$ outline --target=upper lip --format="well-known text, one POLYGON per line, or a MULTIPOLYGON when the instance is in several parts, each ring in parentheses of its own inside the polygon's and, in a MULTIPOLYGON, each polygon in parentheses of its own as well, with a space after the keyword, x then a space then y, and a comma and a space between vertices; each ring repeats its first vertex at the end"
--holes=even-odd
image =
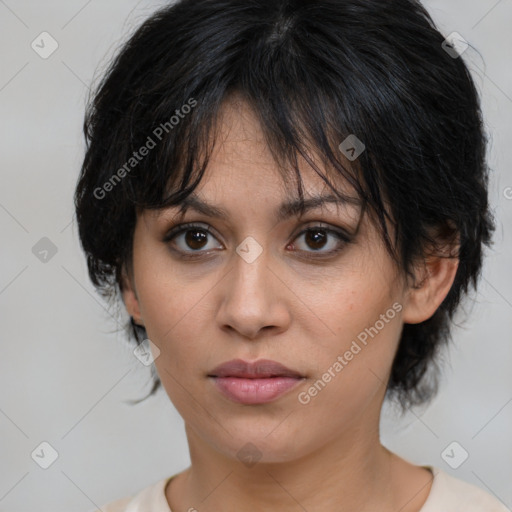
POLYGON ((213 377, 227 377, 250 378, 290 377, 299 378, 304 377, 299 372, 292 370, 281 364, 275 361, 263 359, 258 360, 254 362, 249 362, 239 359, 235 359, 223 363, 219 365, 207 375, 213 377))

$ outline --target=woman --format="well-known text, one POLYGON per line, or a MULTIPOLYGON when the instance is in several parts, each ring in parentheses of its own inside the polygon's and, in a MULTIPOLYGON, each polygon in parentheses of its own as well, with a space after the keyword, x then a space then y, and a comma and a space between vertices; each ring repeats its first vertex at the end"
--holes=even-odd
POLYGON ((184 420, 191 459, 190 468, 101 508, 105 512, 255 510, 368 510, 412 512, 505 511, 498 499, 433 467, 415 465, 384 448, 379 439, 379 419, 384 398, 395 399, 405 408, 428 401, 436 392, 432 373, 438 351, 449 338, 451 319, 462 296, 478 282, 484 245, 489 245, 494 225, 488 210, 485 144, 478 95, 455 45, 443 38, 422 6, 416 1, 346 0, 183 0, 156 13, 126 43, 112 63, 90 104, 84 125, 87 149, 75 198, 79 231, 92 281, 106 298, 121 298, 131 318, 130 333, 156 367, 154 392, 161 384, 184 420))

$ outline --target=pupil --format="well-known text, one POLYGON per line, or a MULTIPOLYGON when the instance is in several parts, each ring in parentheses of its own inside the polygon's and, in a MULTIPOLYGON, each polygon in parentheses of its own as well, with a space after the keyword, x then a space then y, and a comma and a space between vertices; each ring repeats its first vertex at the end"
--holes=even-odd
POLYGON ((314 249, 318 249, 322 248, 325 244, 326 235, 324 231, 308 231, 306 234, 306 242, 310 247, 314 249))
POLYGON ((190 230, 186 232, 186 242, 189 247, 193 249, 201 249, 204 244, 201 242, 205 242, 207 237, 205 233, 199 230, 190 230))

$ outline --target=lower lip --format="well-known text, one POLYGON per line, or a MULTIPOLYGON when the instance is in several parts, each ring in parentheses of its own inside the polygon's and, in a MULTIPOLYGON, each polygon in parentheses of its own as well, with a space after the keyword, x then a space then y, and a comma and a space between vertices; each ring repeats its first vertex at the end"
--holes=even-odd
POLYGON ((303 380, 299 378, 283 377, 264 378, 254 379, 230 377, 213 377, 216 388, 228 398, 235 402, 245 404, 260 404, 273 401, 287 392, 303 380))

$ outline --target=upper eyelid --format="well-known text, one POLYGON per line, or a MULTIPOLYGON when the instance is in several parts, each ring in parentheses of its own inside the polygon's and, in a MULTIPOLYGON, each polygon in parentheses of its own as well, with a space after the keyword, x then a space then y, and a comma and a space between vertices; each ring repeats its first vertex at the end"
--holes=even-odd
POLYGON ((183 223, 180 223, 174 226, 167 231, 164 236, 164 240, 166 240, 170 237, 177 234, 181 233, 189 229, 193 229, 195 227, 205 230, 211 234, 215 234, 214 230, 211 226, 206 223, 200 222, 187 222, 183 223), (205 227, 201 224, 207 224, 207 227, 205 227))

